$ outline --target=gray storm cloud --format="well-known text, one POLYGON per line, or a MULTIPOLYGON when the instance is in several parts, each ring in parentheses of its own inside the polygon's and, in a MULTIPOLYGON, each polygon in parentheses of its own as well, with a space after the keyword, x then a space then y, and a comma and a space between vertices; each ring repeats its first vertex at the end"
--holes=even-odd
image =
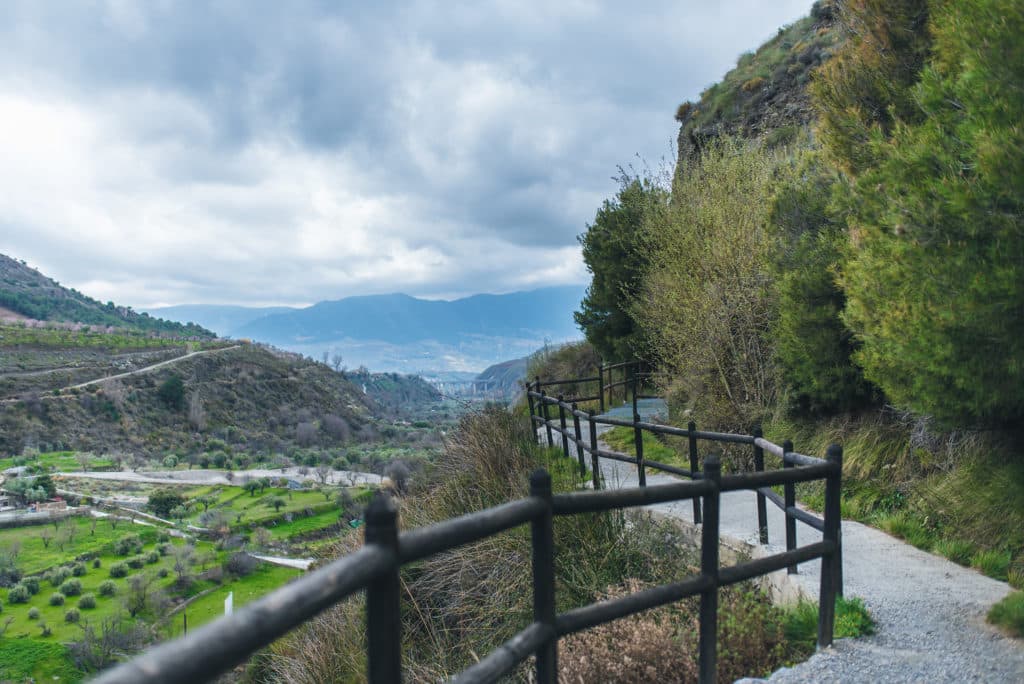
POLYGON ((366 293, 399 291, 427 295, 498 291, 586 281, 576 241, 602 200, 614 193, 616 167, 639 157, 654 163, 671 153, 674 108, 722 75, 740 54, 809 10, 811 1, 652 2, 638 6, 607 2, 358 3, 352 2, 114 2, 47 3, 32 1, 0 5, 0 249, 96 297, 142 306, 191 302, 300 303, 366 293))

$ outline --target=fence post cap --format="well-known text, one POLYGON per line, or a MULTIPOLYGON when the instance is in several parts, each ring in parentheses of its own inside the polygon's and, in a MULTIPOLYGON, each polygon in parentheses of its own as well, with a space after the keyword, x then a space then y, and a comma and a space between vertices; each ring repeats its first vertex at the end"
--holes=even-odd
POLYGON ((755 438, 759 438, 763 437, 763 431, 761 425, 756 425, 753 429, 752 433, 755 438))
POLYGON ((379 489, 374 495, 367 507, 364 515, 364 519, 367 525, 378 524, 386 524, 394 519, 397 514, 397 509, 390 495, 379 489))
POLYGON ((552 481, 551 476, 548 471, 542 468, 538 468, 531 473, 530 478, 530 487, 531 493, 535 495, 545 493, 550 494, 552 486, 552 481))
POLYGON ((711 471, 720 471, 721 465, 721 460, 719 454, 715 453, 711 453, 704 457, 704 470, 709 472, 708 473, 711 477, 711 471))
POLYGON ((783 442, 782 446, 784 453, 790 453, 794 451, 794 446, 792 440, 788 439, 783 442))
POLYGON ((843 459, 843 449, 841 445, 833 443, 828 446, 826 454, 826 459, 831 462, 836 462, 841 464, 843 459))

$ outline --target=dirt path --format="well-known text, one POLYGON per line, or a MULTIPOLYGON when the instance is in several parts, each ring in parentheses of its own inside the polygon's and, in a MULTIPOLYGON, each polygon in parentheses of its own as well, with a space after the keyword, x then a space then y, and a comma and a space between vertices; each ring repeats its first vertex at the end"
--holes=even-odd
POLYGON ((70 387, 61 388, 61 392, 73 389, 78 389, 105 382, 118 379, 142 374, 198 356, 202 355, 228 351, 240 348, 241 345, 234 345, 229 347, 196 351, 134 370, 123 373, 108 376, 69 386, 70 387))
MULTIPOLYGON (((834 647, 821 651, 805 663, 774 673, 767 682, 1024 682, 1024 641, 1009 639, 984 622, 988 608, 1011 591, 1009 585, 919 550, 876 529, 849 520, 842 523, 845 592, 848 597, 861 597, 877 621, 877 633, 870 637, 838 640, 834 647)), ((756 498, 752 492, 732 492, 722 495, 721 534, 733 544, 747 547, 754 557, 785 550, 784 515, 769 503, 769 547, 760 546, 757 541, 756 498)), ((800 565, 799 574, 787 577, 784 570, 776 574, 775 582, 816 601, 820 574, 820 560, 800 565)), ((609 487, 635 487, 639 483, 634 465, 603 459, 599 467, 609 487)), ((650 506, 661 514, 692 524, 692 504, 688 501, 650 506)), ((798 544, 820 541, 820 533, 798 522, 798 544)), ((647 485, 678 481, 670 475, 648 473, 647 485)))

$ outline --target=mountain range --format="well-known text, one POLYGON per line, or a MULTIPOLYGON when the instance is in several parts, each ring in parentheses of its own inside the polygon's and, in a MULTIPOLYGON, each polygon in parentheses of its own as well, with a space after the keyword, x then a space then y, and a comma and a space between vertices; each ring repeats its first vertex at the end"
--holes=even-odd
POLYGON ((196 323, 223 336, 252 339, 316 357, 339 354, 348 366, 363 366, 382 371, 413 372, 478 371, 494 363, 530 353, 547 342, 560 342, 581 337, 571 317, 585 293, 583 286, 563 286, 497 295, 481 294, 451 301, 420 299, 404 294, 358 296, 321 302, 305 308, 254 308, 233 306, 189 305, 152 309, 150 313, 172 320, 196 323))

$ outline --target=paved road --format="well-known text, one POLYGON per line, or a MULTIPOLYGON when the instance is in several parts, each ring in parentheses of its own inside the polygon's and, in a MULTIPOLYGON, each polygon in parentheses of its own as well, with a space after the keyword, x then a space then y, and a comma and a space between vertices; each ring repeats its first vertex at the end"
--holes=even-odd
MULTIPOLYGON (((1024 682, 1024 641, 1009 639, 984 622, 988 608, 1011 591, 1009 586, 939 557, 921 551, 878 530, 852 521, 843 521, 845 595, 863 598, 879 626, 875 636, 838 640, 834 647, 820 652, 803 664, 774 673, 768 682, 1024 682)), ((755 556, 784 550, 784 515, 769 502, 769 547, 758 546, 755 495, 751 492, 730 492, 722 496, 721 535, 748 547, 755 556)), ((632 487, 638 484, 636 468, 630 464, 602 459, 601 471, 610 487, 632 487)), ((816 600, 820 575, 820 561, 801 564, 799 576, 790 576, 792 590, 816 600)), ((661 514, 692 523, 692 504, 688 501, 650 506, 661 514)), ((798 543, 803 544, 820 540, 820 533, 798 522, 798 543)), ((664 413, 663 404, 641 401, 640 412, 645 417, 664 413)), ((648 473, 648 485, 677 481, 673 476, 648 473)), ((610 410, 614 416, 630 418, 631 406, 610 410)), ((780 583, 786 583, 785 570, 776 576, 780 583)))

